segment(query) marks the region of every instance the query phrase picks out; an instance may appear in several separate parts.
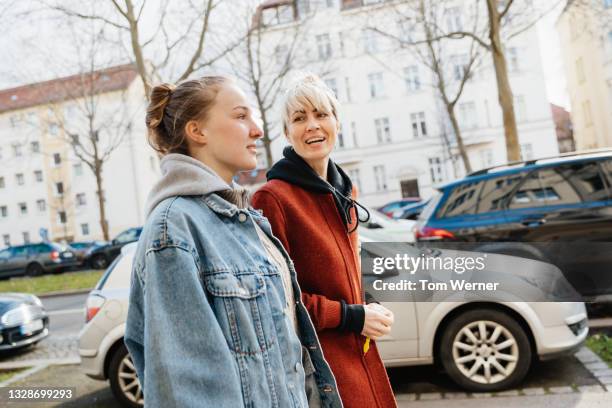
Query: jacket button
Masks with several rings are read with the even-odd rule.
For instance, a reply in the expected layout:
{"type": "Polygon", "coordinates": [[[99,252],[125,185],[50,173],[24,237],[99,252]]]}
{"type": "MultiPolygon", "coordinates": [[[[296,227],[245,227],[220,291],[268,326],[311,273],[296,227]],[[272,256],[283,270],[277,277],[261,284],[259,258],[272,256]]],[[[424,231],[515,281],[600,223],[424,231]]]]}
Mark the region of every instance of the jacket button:
{"type": "Polygon", "coordinates": [[[244,222],[247,220],[247,215],[244,213],[240,213],[238,217],[239,222],[243,223],[244,222]]]}
{"type": "Polygon", "coordinates": [[[298,372],[300,367],[300,363],[298,361],[295,365],[295,371],[298,372]]]}
{"type": "Polygon", "coordinates": [[[332,392],[333,390],[333,388],[329,385],[325,385],[322,390],[325,392],[332,392]]]}

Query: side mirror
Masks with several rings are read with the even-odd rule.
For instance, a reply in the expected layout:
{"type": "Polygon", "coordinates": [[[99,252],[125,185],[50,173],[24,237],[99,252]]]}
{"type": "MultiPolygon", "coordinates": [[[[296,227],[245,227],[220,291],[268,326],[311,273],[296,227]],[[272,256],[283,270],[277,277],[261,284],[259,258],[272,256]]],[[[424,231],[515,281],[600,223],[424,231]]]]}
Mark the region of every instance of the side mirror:
{"type": "Polygon", "coordinates": [[[116,245],[120,242],[116,239],[113,239],[111,242],[112,245],[116,245]]]}
{"type": "Polygon", "coordinates": [[[370,229],[382,229],[383,227],[383,226],[373,221],[367,224],[367,228],[370,229]]]}

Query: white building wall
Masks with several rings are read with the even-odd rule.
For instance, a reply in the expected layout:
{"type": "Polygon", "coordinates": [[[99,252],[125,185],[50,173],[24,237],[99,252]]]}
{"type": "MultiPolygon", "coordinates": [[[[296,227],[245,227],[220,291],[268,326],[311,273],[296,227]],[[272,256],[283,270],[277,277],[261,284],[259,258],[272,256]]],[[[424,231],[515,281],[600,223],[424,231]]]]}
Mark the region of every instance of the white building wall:
{"type": "MultiPolygon", "coordinates": [[[[409,51],[398,50],[387,38],[378,38],[378,51],[366,53],[362,28],[385,10],[385,4],[342,11],[337,8],[322,8],[320,13],[308,22],[308,40],[298,46],[301,51],[300,57],[309,62],[301,69],[318,73],[325,72],[324,79],[335,79],[339,99],[342,105],[340,118],[345,147],[338,146],[332,157],[349,173],[358,169],[361,200],[368,205],[377,206],[402,196],[400,185],[401,180],[417,179],[420,196],[426,198],[433,194],[435,184],[452,180],[464,175],[461,162],[456,163],[455,170],[442,138],[443,129],[450,129],[445,111],[434,90],[432,75],[409,51]],[[421,90],[409,91],[405,83],[404,68],[413,65],[418,67],[421,90]],[[426,120],[427,136],[414,138],[410,114],[424,112],[426,120]],[[316,39],[319,34],[329,34],[332,50],[331,59],[320,61],[316,39]],[[371,98],[368,75],[377,72],[383,73],[384,95],[371,98]],[[392,140],[380,143],[377,139],[375,123],[376,118],[388,118],[392,140]],[[375,166],[384,166],[385,182],[376,182],[375,166]],[[442,162],[432,178],[429,159],[441,158],[442,162]],[[352,122],[357,134],[357,146],[354,141],[352,122]]],[[[510,79],[515,98],[515,110],[518,116],[519,142],[524,146],[527,159],[558,154],[558,148],[540,63],[537,30],[531,29],[513,39],[506,47],[517,49],[517,67],[510,72],[510,79]]],[[[473,170],[507,162],[502,115],[498,102],[495,76],[490,55],[483,56],[483,66],[466,87],[456,109],[473,170]],[[475,106],[475,126],[465,127],[460,114],[460,104],[470,102],[475,106]]],[[[274,44],[291,29],[291,23],[268,28],[269,41],[274,44]]],[[[279,159],[286,142],[283,137],[273,144],[274,158],[279,159]]],[[[386,24],[392,30],[396,23],[387,19],[386,24]]],[[[280,116],[278,103],[272,115],[280,116]]],[[[461,53],[461,44],[457,42],[457,53],[461,53]]]]}

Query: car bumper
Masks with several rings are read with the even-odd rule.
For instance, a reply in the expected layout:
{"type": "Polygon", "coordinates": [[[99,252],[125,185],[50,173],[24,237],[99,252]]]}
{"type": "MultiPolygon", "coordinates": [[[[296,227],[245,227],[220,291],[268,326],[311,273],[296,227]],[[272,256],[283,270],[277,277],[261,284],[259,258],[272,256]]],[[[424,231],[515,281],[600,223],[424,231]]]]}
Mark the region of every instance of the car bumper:
{"type": "Polygon", "coordinates": [[[584,343],[589,333],[587,319],[586,315],[580,314],[566,318],[566,322],[563,324],[542,328],[539,335],[538,353],[540,360],[548,360],[575,353],[584,343]],[[570,326],[580,324],[580,328],[574,332],[570,326]]]}
{"type": "Polygon", "coordinates": [[[33,333],[25,335],[21,334],[20,330],[21,326],[2,329],[1,333],[2,337],[2,341],[0,343],[0,351],[3,351],[15,349],[27,346],[37,342],[45,338],[49,335],[48,324],[48,316],[43,319],[43,329],[33,333]]]}

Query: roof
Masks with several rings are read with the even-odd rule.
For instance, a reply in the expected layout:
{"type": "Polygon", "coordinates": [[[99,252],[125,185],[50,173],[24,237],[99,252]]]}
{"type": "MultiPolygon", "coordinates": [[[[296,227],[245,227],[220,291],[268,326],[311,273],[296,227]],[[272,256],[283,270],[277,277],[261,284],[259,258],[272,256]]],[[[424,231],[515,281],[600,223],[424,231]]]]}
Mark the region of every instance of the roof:
{"type": "Polygon", "coordinates": [[[77,98],[87,94],[86,87],[93,86],[96,94],[110,92],[127,88],[138,75],[135,65],[127,64],[86,73],[69,76],[8,89],[0,90],[0,113],[32,107],[77,98]]]}

